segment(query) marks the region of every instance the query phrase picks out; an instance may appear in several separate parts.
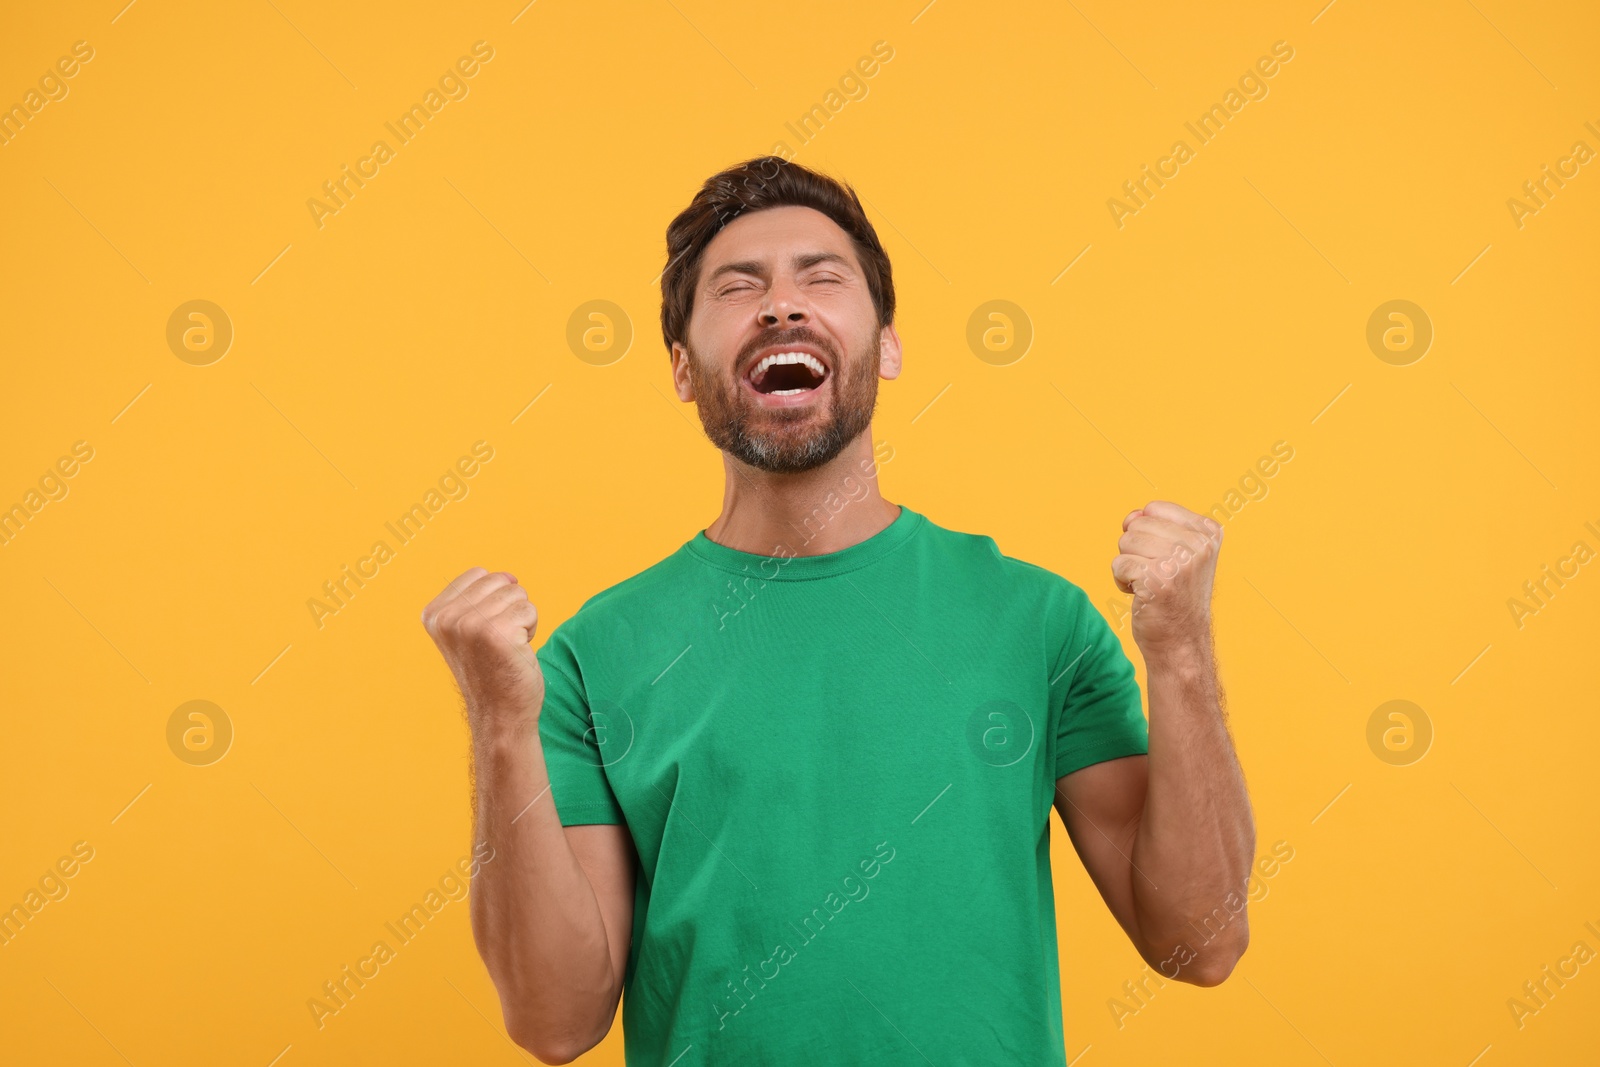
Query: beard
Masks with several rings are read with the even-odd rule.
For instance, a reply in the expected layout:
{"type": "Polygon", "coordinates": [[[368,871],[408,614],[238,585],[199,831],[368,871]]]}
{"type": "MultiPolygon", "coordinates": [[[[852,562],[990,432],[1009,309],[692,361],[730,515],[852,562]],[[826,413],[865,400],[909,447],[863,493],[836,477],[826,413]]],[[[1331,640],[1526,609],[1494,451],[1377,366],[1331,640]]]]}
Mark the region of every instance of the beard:
{"type": "Polygon", "coordinates": [[[827,384],[832,394],[823,411],[815,404],[804,407],[760,408],[744,389],[741,381],[718,369],[704,367],[692,349],[688,353],[688,373],[696,395],[697,411],[707,436],[714,445],[752,467],[772,473],[798,473],[819,467],[835,458],[869,426],[876,406],[881,332],[874,332],[871,342],[855,355],[841,358],[831,345],[804,326],[789,331],[765,333],[742,350],[734,366],[743,368],[746,355],[773,344],[809,342],[828,354],[834,369],[827,384]]]}

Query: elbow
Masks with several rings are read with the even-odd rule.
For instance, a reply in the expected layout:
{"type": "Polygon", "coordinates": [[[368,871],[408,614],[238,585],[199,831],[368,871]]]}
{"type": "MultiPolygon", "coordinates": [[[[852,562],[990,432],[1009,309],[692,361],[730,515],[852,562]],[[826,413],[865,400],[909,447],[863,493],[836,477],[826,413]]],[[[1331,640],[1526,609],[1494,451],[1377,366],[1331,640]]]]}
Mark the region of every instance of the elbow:
{"type": "Polygon", "coordinates": [[[1232,971],[1236,960],[1211,963],[1204,967],[1195,968],[1189,972],[1188,980],[1191,984],[1201,987],[1213,987],[1221,984],[1228,978],[1232,971]]]}
{"type": "Polygon", "coordinates": [[[495,980],[506,1034],[514,1044],[546,1064],[558,1065],[571,1063],[601,1043],[613,1028],[621,990],[603,990],[595,995],[579,981],[533,980],[525,972],[511,976],[510,971],[501,971],[495,980]]]}
{"type": "Polygon", "coordinates": [[[570,1063],[576,1056],[570,1054],[564,1050],[560,1050],[534,1042],[517,1041],[518,1045],[543,1064],[558,1065],[570,1063]]]}
{"type": "Polygon", "coordinates": [[[569,1040],[564,1040],[541,1032],[535,1033],[524,1031],[508,1031],[515,1044],[530,1053],[542,1063],[553,1065],[569,1064],[593,1046],[569,1040]]]}
{"type": "Polygon", "coordinates": [[[1197,949],[1189,943],[1181,942],[1167,955],[1142,949],[1141,955],[1149,966],[1157,970],[1165,979],[1203,987],[1211,987],[1222,984],[1231,974],[1248,945],[1248,931],[1242,925],[1225,939],[1218,937],[1197,949]]]}
{"type": "Polygon", "coordinates": [[[1212,987],[1222,984],[1231,974],[1247,948],[1249,939],[1247,930],[1243,930],[1227,945],[1221,946],[1198,957],[1188,975],[1188,982],[1201,987],[1212,987]]]}
{"type": "Polygon", "coordinates": [[[530,1019],[522,1018],[506,1018],[507,1034],[516,1045],[530,1053],[544,1064],[559,1065],[570,1063],[599,1044],[609,1030],[602,1031],[589,1039],[568,1029],[541,1025],[530,1019]]]}

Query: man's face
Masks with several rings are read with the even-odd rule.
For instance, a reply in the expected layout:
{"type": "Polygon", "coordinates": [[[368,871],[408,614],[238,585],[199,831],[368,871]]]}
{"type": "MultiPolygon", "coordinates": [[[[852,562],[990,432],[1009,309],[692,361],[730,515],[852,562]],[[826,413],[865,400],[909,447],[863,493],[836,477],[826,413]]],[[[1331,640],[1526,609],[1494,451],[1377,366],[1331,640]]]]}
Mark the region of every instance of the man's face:
{"type": "Polygon", "coordinates": [[[880,328],[865,277],[848,234],[824,214],[807,207],[785,206],[743,214],[717,233],[703,255],[686,346],[673,345],[674,373],[680,398],[695,401],[708,437],[716,446],[755,468],[781,474],[809,470],[831,460],[868,427],[875,408],[878,377],[893,378],[899,374],[900,348],[893,326],[880,328]]]}

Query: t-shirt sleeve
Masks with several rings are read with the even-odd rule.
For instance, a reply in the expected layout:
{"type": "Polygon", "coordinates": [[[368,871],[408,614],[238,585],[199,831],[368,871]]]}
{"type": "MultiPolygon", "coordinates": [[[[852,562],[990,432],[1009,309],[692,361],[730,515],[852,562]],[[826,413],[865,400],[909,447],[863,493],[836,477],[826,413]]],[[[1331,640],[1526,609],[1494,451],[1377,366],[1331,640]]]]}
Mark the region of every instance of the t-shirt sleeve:
{"type": "Polygon", "coordinates": [[[565,633],[558,631],[536,653],[545,684],[545,695],[538,722],[538,731],[558,816],[563,826],[590,824],[625,824],[623,813],[607,777],[599,739],[605,724],[596,725],[583,685],[579,680],[582,676],[565,633]]]}
{"type": "Polygon", "coordinates": [[[1065,644],[1052,671],[1051,696],[1061,710],[1056,740],[1056,779],[1099,761],[1148,753],[1148,726],[1134,667],[1110,625],[1081,589],[1073,585],[1071,601],[1076,605],[1079,618],[1073,637],[1065,644]]]}

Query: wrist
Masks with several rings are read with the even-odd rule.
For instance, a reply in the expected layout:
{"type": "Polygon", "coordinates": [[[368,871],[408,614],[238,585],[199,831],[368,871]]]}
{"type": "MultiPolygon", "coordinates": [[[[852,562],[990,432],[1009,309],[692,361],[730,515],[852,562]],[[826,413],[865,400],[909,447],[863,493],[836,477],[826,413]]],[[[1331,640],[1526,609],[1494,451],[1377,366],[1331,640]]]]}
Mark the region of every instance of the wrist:
{"type": "Polygon", "coordinates": [[[472,737],[474,747],[488,752],[516,751],[538,740],[538,713],[488,711],[472,721],[472,737]]]}
{"type": "Polygon", "coordinates": [[[1208,635],[1198,635],[1191,637],[1141,648],[1148,670],[1184,674],[1209,673],[1214,661],[1212,645],[1208,635]]]}

